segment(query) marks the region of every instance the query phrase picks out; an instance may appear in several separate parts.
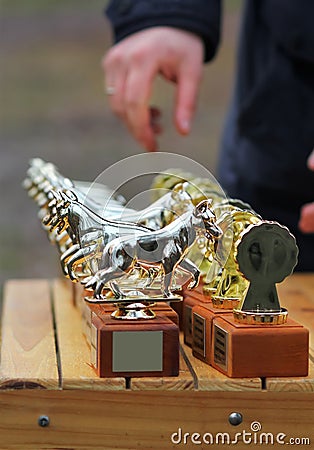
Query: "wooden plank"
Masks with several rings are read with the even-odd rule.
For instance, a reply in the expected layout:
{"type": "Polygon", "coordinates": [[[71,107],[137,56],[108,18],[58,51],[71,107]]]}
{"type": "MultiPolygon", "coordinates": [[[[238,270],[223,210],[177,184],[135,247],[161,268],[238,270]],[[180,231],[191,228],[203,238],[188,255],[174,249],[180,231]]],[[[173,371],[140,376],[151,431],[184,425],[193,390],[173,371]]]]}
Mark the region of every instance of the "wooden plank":
{"type": "Polygon", "coordinates": [[[310,330],[310,348],[314,349],[314,278],[313,274],[296,273],[292,276],[284,280],[284,282],[277,285],[278,294],[282,306],[288,309],[289,316],[296,321],[310,330]]]}
{"type": "Polygon", "coordinates": [[[195,380],[186,362],[182,348],[180,350],[180,355],[179,366],[180,364],[179,376],[175,377],[153,377],[135,378],[131,378],[130,386],[132,390],[171,390],[175,391],[188,390],[193,390],[195,387],[195,380]]]}
{"type": "Polygon", "coordinates": [[[82,333],[82,326],[81,311],[72,303],[72,291],[67,283],[62,280],[53,280],[53,299],[54,303],[55,319],[57,327],[57,334],[61,371],[62,389],[81,389],[114,390],[125,389],[125,378],[99,378],[90,365],[91,358],[90,349],[82,333]]]}
{"type": "Polygon", "coordinates": [[[249,391],[260,390],[262,386],[260,378],[230,378],[221,373],[209,365],[194,357],[192,353],[192,349],[183,343],[183,338],[181,335],[181,343],[184,350],[186,359],[194,374],[196,381],[196,386],[198,390],[205,391],[249,391]]]}
{"type": "Polygon", "coordinates": [[[289,316],[310,330],[310,335],[309,375],[306,377],[293,377],[267,378],[266,383],[266,388],[271,391],[309,392],[314,392],[314,278],[313,274],[296,273],[289,277],[282,283],[277,286],[281,304],[288,309],[289,316]]]}
{"type": "MultiPolygon", "coordinates": [[[[235,438],[236,433],[240,433],[240,438],[235,446],[238,450],[244,450],[251,446],[242,442],[242,432],[246,430],[248,440],[252,423],[258,421],[261,427],[261,432],[256,434],[259,440],[262,433],[273,433],[275,441],[271,448],[282,448],[281,444],[276,444],[276,435],[284,432],[286,444],[293,437],[309,438],[310,442],[314,443],[314,395],[308,393],[270,392],[266,393],[261,391],[243,392],[150,391],[118,391],[114,392],[66,390],[54,391],[41,390],[35,391],[0,391],[0,423],[1,449],[35,450],[40,449],[68,449],[75,450],[91,449],[96,450],[117,449],[124,450],[137,448],[163,450],[174,448],[194,449],[195,445],[191,443],[191,433],[198,433],[202,436],[206,433],[229,433],[231,440],[235,438]],[[170,437],[180,429],[185,433],[189,433],[187,444],[174,445],[170,437]],[[231,412],[240,412],[243,417],[243,423],[236,427],[229,424],[228,417],[231,412]],[[44,413],[50,417],[50,426],[41,429],[37,424],[38,417],[44,413]]],[[[205,444],[197,447],[207,448],[205,444]]],[[[210,447],[220,448],[218,444],[210,447]]],[[[312,448],[308,444],[305,448],[312,448]]]]}
{"type": "Polygon", "coordinates": [[[17,388],[31,388],[42,387],[50,389],[58,389],[59,381],[55,345],[53,322],[51,307],[49,283],[44,280],[11,280],[4,285],[4,299],[2,319],[2,332],[0,378],[0,389],[17,388]]]}
{"type": "Polygon", "coordinates": [[[277,285],[284,288],[295,289],[300,289],[303,294],[314,304],[314,273],[295,272],[292,276],[286,278],[283,283],[277,285]]]}

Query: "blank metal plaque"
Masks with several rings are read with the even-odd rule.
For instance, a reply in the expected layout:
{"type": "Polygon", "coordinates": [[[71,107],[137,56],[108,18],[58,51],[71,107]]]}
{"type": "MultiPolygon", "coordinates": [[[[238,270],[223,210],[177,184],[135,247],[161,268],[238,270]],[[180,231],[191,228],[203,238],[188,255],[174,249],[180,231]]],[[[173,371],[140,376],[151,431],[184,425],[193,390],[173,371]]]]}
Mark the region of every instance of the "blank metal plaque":
{"type": "Polygon", "coordinates": [[[159,371],[163,370],[163,331],[141,331],[119,332],[113,332],[112,372],[118,372],[159,371]]]}

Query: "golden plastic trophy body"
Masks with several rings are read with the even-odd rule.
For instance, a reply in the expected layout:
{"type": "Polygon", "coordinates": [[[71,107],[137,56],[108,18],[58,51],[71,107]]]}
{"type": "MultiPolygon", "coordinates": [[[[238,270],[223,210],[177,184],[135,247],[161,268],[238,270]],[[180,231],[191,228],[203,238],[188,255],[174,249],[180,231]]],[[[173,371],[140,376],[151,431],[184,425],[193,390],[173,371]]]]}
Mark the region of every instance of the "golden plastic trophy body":
{"type": "MultiPolygon", "coordinates": [[[[218,220],[223,231],[220,252],[215,256],[220,263],[221,270],[211,282],[203,286],[203,295],[198,302],[194,302],[191,309],[190,339],[194,356],[204,361],[210,365],[212,361],[212,351],[211,353],[213,323],[214,319],[221,316],[225,317],[232,315],[233,308],[237,306],[243,297],[244,293],[248,286],[248,282],[239,271],[235,257],[235,246],[240,234],[252,223],[257,223],[262,219],[250,209],[243,210],[239,208],[249,208],[249,206],[239,200],[229,199],[230,203],[226,201],[218,205],[214,208],[216,213],[220,214],[220,220],[218,220]]],[[[184,302],[191,305],[194,294],[193,291],[184,302]]],[[[217,261],[213,260],[212,265],[217,273],[217,261]]]]}
{"type": "Polygon", "coordinates": [[[289,233],[288,229],[275,222],[263,221],[257,224],[249,226],[240,236],[236,246],[236,256],[240,270],[250,283],[249,287],[243,300],[238,308],[234,309],[234,314],[217,318],[213,320],[211,364],[218,370],[232,377],[306,376],[308,371],[308,330],[288,317],[288,312],[280,306],[276,287],[276,283],[280,282],[291,273],[297,261],[298,250],[293,236],[289,233]]]}

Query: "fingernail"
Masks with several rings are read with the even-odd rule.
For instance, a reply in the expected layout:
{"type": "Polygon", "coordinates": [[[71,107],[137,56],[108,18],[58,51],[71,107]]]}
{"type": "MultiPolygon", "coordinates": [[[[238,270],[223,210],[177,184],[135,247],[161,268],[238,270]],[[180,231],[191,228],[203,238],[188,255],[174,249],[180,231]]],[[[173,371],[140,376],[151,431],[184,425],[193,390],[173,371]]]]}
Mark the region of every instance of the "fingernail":
{"type": "Polygon", "coordinates": [[[189,133],[190,129],[190,124],[189,120],[185,119],[180,121],[180,128],[182,132],[186,134],[189,133]]]}

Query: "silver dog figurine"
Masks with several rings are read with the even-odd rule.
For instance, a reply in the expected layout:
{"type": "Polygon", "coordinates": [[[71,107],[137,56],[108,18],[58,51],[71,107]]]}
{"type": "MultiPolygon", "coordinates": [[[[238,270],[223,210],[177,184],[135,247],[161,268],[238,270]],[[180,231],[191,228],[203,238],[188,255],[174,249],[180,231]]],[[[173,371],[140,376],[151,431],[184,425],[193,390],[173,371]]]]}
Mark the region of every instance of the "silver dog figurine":
{"type": "Polygon", "coordinates": [[[123,298],[123,294],[114,280],[119,279],[131,270],[136,265],[153,266],[158,267],[162,274],[161,290],[164,297],[168,298],[172,296],[171,289],[173,274],[178,265],[192,275],[195,280],[189,285],[190,289],[197,286],[199,279],[199,272],[195,265],[184,258],[194,243],[198,234],[202,234],[208,239],[218,240],[222,236],[222,231],[216,223],[216,217],[211,208],[211,200],[203,200],[191,211],[187,212],[162,229],[148,233],[138,234],[115,239],[107,244],[104,249],[99,271],[87,282],[86,287],[93,289],[95,298],[102,298],[102,291],[107,282],[117,298],[123,298]]]}

